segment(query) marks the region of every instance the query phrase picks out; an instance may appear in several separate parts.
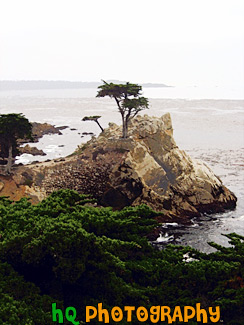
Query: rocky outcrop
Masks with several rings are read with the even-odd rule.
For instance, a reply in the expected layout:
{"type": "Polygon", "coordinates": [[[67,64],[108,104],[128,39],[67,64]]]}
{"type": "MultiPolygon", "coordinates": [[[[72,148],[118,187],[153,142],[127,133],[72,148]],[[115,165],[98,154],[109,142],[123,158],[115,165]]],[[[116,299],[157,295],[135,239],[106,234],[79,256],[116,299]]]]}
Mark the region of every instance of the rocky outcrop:
{"type": "Polygon", "coordinates": [[[221,181],[209,168],[205,163],[193,159],[183,151],[179,149],[174,140],[171,119],[168,113],[159,118],[146,116],[134,118],[129,128],[129,136],[126,140],[121,138],[121,127],[112,124],[96,138],[94,137],[84,145],[80,147],[73,156],[58,162],[43,163],[21,167],[30,170],[25,175],[23,169],[20,175],[19,182],[25,183],[27,174],[29,179],[28,190],[33,197],[34,193],[40,199],[58,188],[69,188],[74,189],[81,193],[88,193],[97,198],[99,204],[111,206],[118,209],[128,205],[136,205],[144,203],[156,210],[164,212],[159,217],[159,221],[172,220],[186,220],[194,216],[199,216],[204,212],[211,213],[220,212],[226,209],[234,208],[236,204],[236,196],[224,186],[221,181]]]}
{"type": "Polygon", "coordinates": [[[28,139],[19,139],[18,142],[20,144],[28,142],[38,142],[39,139],[45,135],[54,134],[62,135],[61,130],[62,130],[69,127],[67,126],[63,126],[57,127],[47,123],[44,123],[32,122],[32,141],[31,141],[28,139]]]}
{"type": "Polygon", "coordinates": [[[4,176],[5,175],[0,175],[0,196],[4,196],[10,198],[10,199],[15,201],[19,200],[24,197],[26,197],[30,199],[32,203],[36,203],[39,202],[39,198],[36,194],[37,192],[31,187],[32,183],[28,178],[23,177],[21,181],[12,175],[4,176]]]}
{"type": "Polygon", "coordinates": [[[159,118],[146,116],[142,117],[136,117],[132,122],[129,129],[129,138],[125,140],[119,139],[121,132],[121,128],[114,124],[97,138],[91,141],[89,146],[98,147],[102,147],[104,151],[114,149],[125,151],[123,158],[118,165],[115,165],[109,177],[109,190],[103,194],[102,203],[118,207],[129,204],[134,205],[144,203],[159,211],[164,211],[169,217],[174,216],[182,217],[186,218],[195,216],[199,216],[202,212],[212,213],[217,212],[221,212],[225,209],[234,208],[236,204],[236,196],[224,186],[221,181],[210,169],[205,163],[193,159],[183,151],[179,149],[174,140],[171,119],[168,113],[159,118]]]}
{"type": "Polygon", "coordinates": [[[32,134],[34,142],[36,142],[43,136],[49,134],[57,134],[61,135],[62,134],[60,131],[68,127],[66,126],[56,127],[50,124],[46,123],[42,123],[32,122],[32,134]]]}
{"type": "Polygon", "coordinates": [[[32,147],[28,144],[24,146],[19,148],[20,154],[27,153],[25,154],[30,154],[34,156],[41,155],[41,156],[45,156],[47,154],[42,151],[44,150],[41,150],[35,147],[32,147]]]}

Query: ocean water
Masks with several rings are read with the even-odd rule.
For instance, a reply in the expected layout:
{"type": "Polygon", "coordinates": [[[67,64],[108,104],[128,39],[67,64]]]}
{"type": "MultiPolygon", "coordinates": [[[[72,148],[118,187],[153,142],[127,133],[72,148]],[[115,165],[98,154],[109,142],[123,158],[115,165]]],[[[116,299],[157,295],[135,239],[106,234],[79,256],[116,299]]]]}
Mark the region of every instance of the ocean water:
{"type": "MultiPolygon", "coordinates": [[[[163,245],[170,242],[193,246],[203,251],[212,251],[207,242],[214,241],[220,244],[227,244],[227,239],[220,234],[236,232],[244,236],[244,92],[242,88],[222,88],[218,87],[208,88],[191,87],[177,88],[168,88],[144,88],[144,96],[149,97],[150,109],[142,112],[149,115],[160,116],[167,112],[171,113],[175,140],[180,149],[184,150],[193,157],[205,161],[222,180],[224,184],[234,192],[238,199],[237,208],[233,211],[211,216],[206,216],[200,220],[195,220],[192,226],[185,227],[175,224],[163,226],[158,245],[163,245]]],[[[120,115],[117,111],[115,102],[108,98],[96,98],[96,89],[61,89],[63,90],[0,91],[0,114],[14,113],[23,113],[30,121],[45,122],[60,126],[65,125],[69,127],[63,130],[61,135],[45,135],[39,142],[31,145],[36,146],[44,151],[47,155],[43,157],[38,156],[22,155],[17,161],[26,163],[36,160],[41,161],[65,156],[73,152],[79,144],[83,143],[90,139],[90,136],[82,136],[83,132],[99,133],[99,128],[95,123],[81,121],[85,115],[101,115],[101,126],[106,127],[109,122],[121,123],[120,115]]]]}

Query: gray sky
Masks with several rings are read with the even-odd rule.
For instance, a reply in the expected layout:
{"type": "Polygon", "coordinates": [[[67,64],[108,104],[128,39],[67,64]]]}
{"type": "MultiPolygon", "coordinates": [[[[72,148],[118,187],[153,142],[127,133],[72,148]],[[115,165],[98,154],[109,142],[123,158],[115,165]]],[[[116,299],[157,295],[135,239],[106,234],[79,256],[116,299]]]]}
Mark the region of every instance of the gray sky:
{"type": "Polygon", "coordinates": [[[127,80],[133,82],[160,82],[172,85],[244,85],[244,0],[125,0],[121,1],[111,0],[0,0],[0,80],[43,79],[51,80],[98,81],[102,79],[114,79],[127,80]]]}

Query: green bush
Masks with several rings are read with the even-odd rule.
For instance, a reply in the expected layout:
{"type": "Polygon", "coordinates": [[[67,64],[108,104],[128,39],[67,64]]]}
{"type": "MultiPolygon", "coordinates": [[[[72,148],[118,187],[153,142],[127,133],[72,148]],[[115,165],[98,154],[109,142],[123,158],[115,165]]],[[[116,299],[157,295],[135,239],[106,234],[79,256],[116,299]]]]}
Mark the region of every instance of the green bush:
{"type": "Polygon", "coordinates": [[[243,306],[244,300],[243,268],[244,250],[243,237],[233,234],[228,235],[232,246],[227,248],[211,243],[218,251],[209,255],[197,251],[189,247],[169,246],[160,252],[151,246],[146,237],[157,225],[155,219],[156,213],[146,206],[128,207],[120,211],[114,211],[110,208],[100,208],[85,205],[93,200],[72,190],[59,190],[35,206],[25,199],[13,203],[5,198],[0,199],[0,253],[1,267],[0,324],[50,324],[51,302],[59,302],[60,306],[74,306],[77,310],[79,317],[84,320],[84,306],[95,305],[100,302],[108,308],[125,305],[150,307],[156,305],[179,306],[201,304],[203,308],[217,305],[221,306],[221,317],[225,324],[244,322],[243,306]],[[195,260],[186,264],[183,256],[187,253],[195,260]]]}

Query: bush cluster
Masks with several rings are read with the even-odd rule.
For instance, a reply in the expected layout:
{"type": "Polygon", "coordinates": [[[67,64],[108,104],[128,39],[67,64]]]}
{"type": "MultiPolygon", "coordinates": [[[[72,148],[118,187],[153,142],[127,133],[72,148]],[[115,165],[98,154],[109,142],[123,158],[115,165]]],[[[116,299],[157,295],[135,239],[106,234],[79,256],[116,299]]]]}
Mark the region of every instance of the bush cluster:
{"type": "Polygon", "coordinates": [[[84,307],[102,302],[105,308],[128,305],[149,307],[157,305],[178,306],[193,305],[200,302],[204,309],[209,306],[221,306],[221,318],[225,324],[244,324],[244,285],[243,281],[244,269],[244,238],[236,234],[227,235],[232,245],[227,248],[213,243],[209,244],[216,248],[216,252],[209,254],[199,252],[189,247],[168,245],[166,249],[160,251],[152,247],[145,236],[157,226],[155,219],[156,213],[146,206],[128,207],[116,212],[110,208],[94,207],[90,204],[91,198],[71,190],[61,190],[52,194],[37,205],[32,205],[26,198],[14,203],[6,198],[0,198],[0,324],[36,324],[53,324],[51,317],[51,303],[56,301],[60,308],[71,306],[76,308],[81,321],[84,320],[84,307]],[[193,258],[191,262],[185,261],[185,253],[193,258]]]}

